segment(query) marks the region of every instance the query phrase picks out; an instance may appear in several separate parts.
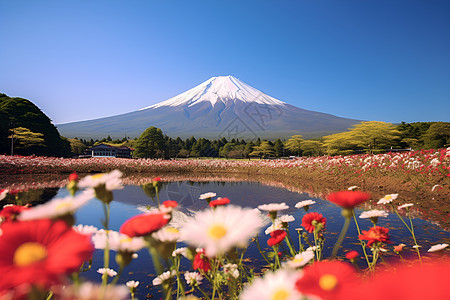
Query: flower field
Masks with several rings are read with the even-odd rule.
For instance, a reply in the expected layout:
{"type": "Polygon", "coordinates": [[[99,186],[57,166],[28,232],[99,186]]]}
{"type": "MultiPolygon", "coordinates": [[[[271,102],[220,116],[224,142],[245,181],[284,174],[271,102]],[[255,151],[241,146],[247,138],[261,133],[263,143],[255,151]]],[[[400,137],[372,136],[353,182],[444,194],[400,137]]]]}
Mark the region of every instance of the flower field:
{"type": "Polygon", "coordinates": [[[193,159],[165,160],[107,158],[73,159],[27,156],[0,156],[0,188],[24,189],[46,186],[63,186],[67,181],[66,177],[58,179],[52,178],[49,174],[69,174],[75,171],[80,174],[96,172],[108,172],[117,169],[124,173],[131,184],[137,184],[149,176],[164,175],[165,178],[192,180],[200,175],[204,177],[218,176],[223,180],[256,180],[264,183],[307,192],[313,195],[324,196],[333,191],[345,189],[350,186],[356,186],[372,194],[375,199],[394,192],[402,195],[401,201],[415,203],[414,212],[424,217],[435,221],[445,228],[449,228],[450,222],[450,149],[441,149],[371,155],[303,157],[292,160],[237,160],[193,159]]]}
{"type": "Polygon", "coordinates": [[[70,195],[33,206],[21,205],[20,193],[9,189],[0,190],[0,202],[10,196],[15,196],[16,205],[6,205],[0,212],[0,299],[136,299],[136,294],[145,294],[145,288],[126,271],[131,262],[140,259],[135,253],[146,248],[153,262],[147,269],[154,275],[151,285],[160,291],[146,296],[167,299],[359,299],[447,299],[450,289],[446,281],[449,266],[448,244],[442,243],[424,249],[416,238],[412,214],[413,203],[401,203],[399,194],[388,194],[376,199],[373,204],[376,208],[355,216],[355,208],[368,203],[372,195],[354,186],[347,189],[328,193],[325,198],[342,210],[342,228],[329,256],[324,251],[328,242],[327,216],[314,211],[317,203],[311,200],[300,201],[294,206],[303,214],[300,221],[282,212],[290,207],[284,203],[261,203],[257,209],[244,208],[232,204],[231,199],[218,197],[213,191],[200,195],[207,207],[180,223],[171,222],[180,205],[175,201],[160,201],[161,177],[156,177],[142,184],[144,191],[154,202],[147,210],[126,220],[117,232],[110,229],[111,204],[114,200],[113,191],[123,189],[122,171],[114,171],[81,177],[73,172],[65,182],[70,195]],[[99,201],[103,207],[102,228],[76,224],[75,212],[90,201],[99,201]],[[412,244],[392,244],[391,239],[392,228],[378,225],[378,220],[387,216],[387,208],[397,216],[412,237],[412,244]],[[103,265],[97,271],[101,284],[83,280],[83,273],[92,268],[92,259],[95,248],[103,253],[103,265]],[[250,244],[256,244],[264,264],[259,272],[250,265],[246,251],[250,244]],[[342,247],[350,223],[356,224],[358,248],[351,251],[342,247]],[[264,229],[269,238],[265,244],[259,243],[258,232],[264,229]],[[372,226],[361,227],[361,219],[370,219],[372,226]],[[414,256],[406,258],[405,248],[413,249],[414,256]],[[113,270],[110,262],[114,260],[119,269],[113,270]],[[126,284],[118,284],[119,278],[126,278],[126,284]],[[387,253],[398,258],[388,260],[387,253]]]}

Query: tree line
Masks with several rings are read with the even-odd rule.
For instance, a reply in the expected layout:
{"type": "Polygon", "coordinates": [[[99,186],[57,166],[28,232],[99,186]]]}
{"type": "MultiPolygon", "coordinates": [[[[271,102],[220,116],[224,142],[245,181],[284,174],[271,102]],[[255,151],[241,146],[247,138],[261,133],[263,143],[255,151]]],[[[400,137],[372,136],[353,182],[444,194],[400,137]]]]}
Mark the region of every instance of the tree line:
{"type": "Polygon", "coordinates": [[[364,153],[378,153],[394,151],[401,149],[422,149],[441,148],[450,146],[450,122],[432,122],[402,123],[398,125],[375,121],[369,121],[354,125],[348,131],[330,135],[317,139],[305,140],[300,134],[284,140],[278,139],[274,141],[258,139],[254,141],[247,141],[233,138],[229,140],[224,137],[214,140],[193,137],[185,139],[179,137],[173,138],[164,134],[161,129],[154,127],[147,128],[138,138],[132,139],[127,138],[112,140],[110,136],[101,140],[69,139],[74,154],[80,154],[88,147],[102,143],[117,146],[127,146],[134,149],[133,158],[166,158],[219,157],[225,158],[244,159],[253,157],[262,158],[274,158],[296,156],[345,155],[364,153]]]}

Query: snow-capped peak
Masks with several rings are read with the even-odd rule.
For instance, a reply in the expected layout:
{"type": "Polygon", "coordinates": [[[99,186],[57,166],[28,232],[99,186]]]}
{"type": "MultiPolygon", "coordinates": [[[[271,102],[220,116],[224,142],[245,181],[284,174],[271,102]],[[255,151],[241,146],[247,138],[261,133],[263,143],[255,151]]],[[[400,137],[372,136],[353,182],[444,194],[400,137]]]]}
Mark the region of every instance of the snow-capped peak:
{"type": "Polygon", "coordinates": [[[276,105],[285,105],[286,103],[269,96],[254,88],[246,84],[234,77],[229,75],[230,76],[223,76],[213,77],[193,88],[181,94],[162,102],[146,107],[140,110],[151,109],[166,106],[176,107],[177,106],[191,106],[203,102],[210,102],[213,107],[219,101],[223,102],[239,100],[248,103],[253,102],[261,104],[276,105]]]}

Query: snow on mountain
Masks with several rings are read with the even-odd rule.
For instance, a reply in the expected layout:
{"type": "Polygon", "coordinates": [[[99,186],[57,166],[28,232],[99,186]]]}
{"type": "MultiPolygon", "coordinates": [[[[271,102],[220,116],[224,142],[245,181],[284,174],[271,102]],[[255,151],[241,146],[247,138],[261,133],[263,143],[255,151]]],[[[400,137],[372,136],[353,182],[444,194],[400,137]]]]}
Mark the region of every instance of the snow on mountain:
{"type": "Polygon", "coordinates": [[[171,137],[188,138],[192,136],[214,139],[224,137],[228,139],[237,138],[246,140],[288,138],[293,135],[300,134],[307,138],[318,137],[328,134],[345,131],[351,126],[360,122],[359,120],[343,118],[324,113],[302,109],[276,99],[246,84],[231,75],[214,77],[183,93],[167,100],[136,111],[109,117],[57,125],[61,135],[70,138],[75,137],[87,139],[94,138],[103,138],[109,135],[113,138],[138,137],[146,129],[151,126],[161,128],[164,133],[171,137]]]}
{"type": "Polygon", "coordinates": [[[269,96],[254,88],[246,84],[234,77],[229,75],[230,76],[223,76],[213,77],[193,88],[181,94],[162,102],[146,107],[140,110],[157,108],[167,106],[173,107],[186,105],[189,107],[202,102],[209,102],[214,107],[219,102],[234,101],[239,100],[248,103],[254,103],[272,105],[285,105],[286,103],[269,96]]]}

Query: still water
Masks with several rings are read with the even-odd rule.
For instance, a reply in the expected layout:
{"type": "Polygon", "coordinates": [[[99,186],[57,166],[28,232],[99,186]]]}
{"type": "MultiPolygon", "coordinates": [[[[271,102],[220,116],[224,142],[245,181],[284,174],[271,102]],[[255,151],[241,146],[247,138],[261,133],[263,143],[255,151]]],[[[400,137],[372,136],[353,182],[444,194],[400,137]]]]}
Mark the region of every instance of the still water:
{"type": "MultiPolygon", "coordinates": [[[[295,209],[295,204],[300,201],[310,199],[317,202],[310,207],[309,212],[319,212],[327,218],[326,230],[324,234],[326,239],[324,257],[328,257],[340,231],[344,220],[341,216],[341,209],[328,201],[312,197],[305,193],[292,192],[285,189],[252,182],[220,182],[216,181],[204,182],[179,181],[166,183],[161,187],[160,196],[161,201],[170,200],[176,200],[180,205],[180,212],[190,214],[208,207],[205,200],[199,200],[200,195],[207,192],[215,192],[218,197],[226,197],[231,200],[231,204],[253,208],[266,203],[276,203],[285,202],[290,208],[281,213],[295,216],[295,221],[289,224],[291,235],[298,249],[298,237],[295,228],[301,227],[301,219],[305,213],[303,209],[295,209]]],[[[114,200],[111,205],[110,229],[118,231],[120,227],[129,217],[142,213],[137,207],[151,205],[152,201],[144,192],[140,186],[128,185],[122,190],[114,191],[114,200]]],[[[139,280],[140,284],[137,290],[137,296],[141,299],[147,297],[160,297],[159,287],[154,287],[151,283],[155,276],[150,256],[146,250],[138,252],[139,258],[131,263],[125,270],[118,283],[124,283],[130,280],[139,280]]],[[[422,252],[426,252],[432,244],[442,243],[444,239],[449,237],[449,232],[442,230],[437,226],[427,221],[415,218],[413,221],[418,244],[422,246],[422,252]]],[[[394,213],[390,213],[388,217],[379,219],[378,225],[390,228],[392,245],[406,244],[410,250],[409,255],[413,257],[414,253],[410,248],[414,244],[409,232],[394,213]]],[[[103,209],[100,201],[94,199],[76,213],[76,224],[91,225],[102,228],[103,209]]],[[[95,271],[103,265],[103,251],[97,250],[94,256],[92,269],[82,274],[88,280],[100,282],[101,275],[95,271]]],[[[358,242],[356,226],[352,223],[343,244],[343,249],[348,250],[356,250],[362,254],[361,248],[358,242]]],[[[253,242],[249,247],[246,256],[251,258],[250,264],[256,269],[263,265],[263,261],[253,242]]],[[[267,237],[263,228],[260,233],[260,243],[268,251],[272,250],[266,245],[267,237]]],[[[359,219],[360,230],[368,230],[372,225],[369,220],[359,219]]],[[[57,197],[62,197],[68,194],[66,188],[60,188],[57,197]]],[[[110,266],[114,269],[119,270],[112,255],[110,266]]],[[[184,258],[184,270],[191,269],[189,261],[184,258]]],[[[363,210],[358,209],[355,213],[358,217],[363,210]]],[[[340,250],[339,255],[342,255],[344,251],[340,250]]]]}

